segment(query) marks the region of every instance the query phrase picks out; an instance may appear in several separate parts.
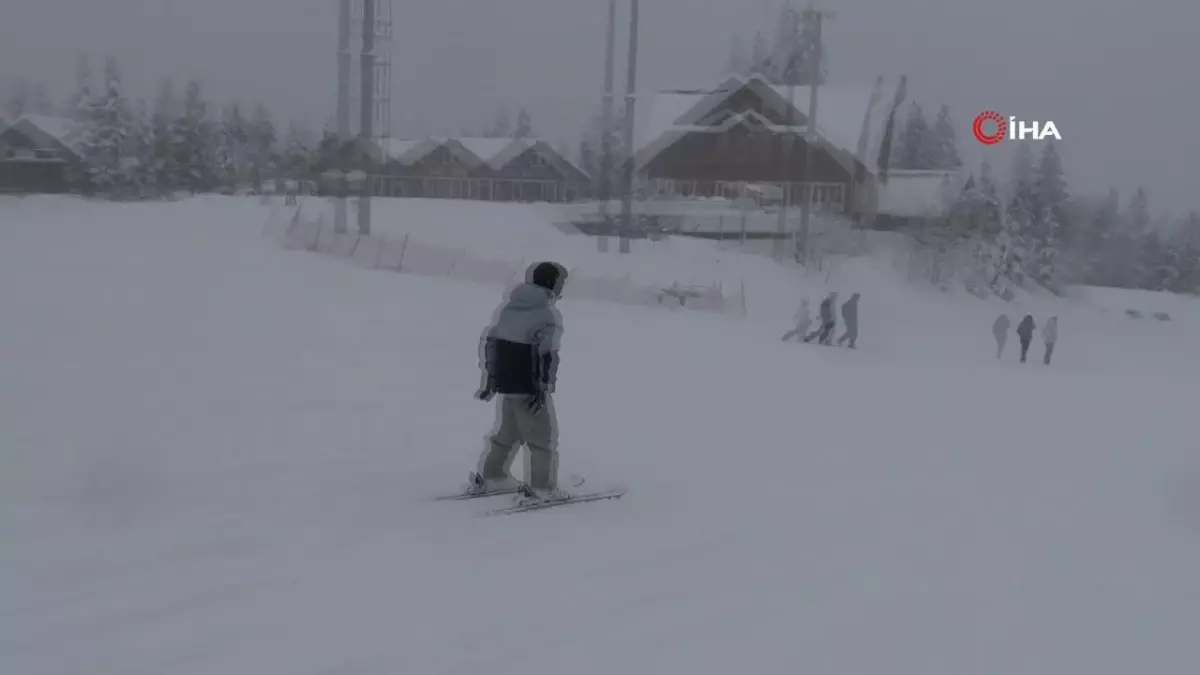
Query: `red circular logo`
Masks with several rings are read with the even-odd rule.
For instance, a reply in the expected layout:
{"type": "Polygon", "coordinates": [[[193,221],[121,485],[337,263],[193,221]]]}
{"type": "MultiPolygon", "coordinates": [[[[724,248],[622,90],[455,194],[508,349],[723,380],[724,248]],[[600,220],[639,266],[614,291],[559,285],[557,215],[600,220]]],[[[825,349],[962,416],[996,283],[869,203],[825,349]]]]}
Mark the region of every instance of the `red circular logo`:
{"type": "Polygon", "coordinates": [[[986,145],[993,145],[998,143],[1007,136],[1008,128],[1008,122],[997,112],[992,110],[988,110],[981,113],[974,119],[972,131],[976,139],[980,142],[986,145]],[[993,132],[989,133],[985,130],[985,125],[990,122],[994,123],[996,128],[993,132]]]}

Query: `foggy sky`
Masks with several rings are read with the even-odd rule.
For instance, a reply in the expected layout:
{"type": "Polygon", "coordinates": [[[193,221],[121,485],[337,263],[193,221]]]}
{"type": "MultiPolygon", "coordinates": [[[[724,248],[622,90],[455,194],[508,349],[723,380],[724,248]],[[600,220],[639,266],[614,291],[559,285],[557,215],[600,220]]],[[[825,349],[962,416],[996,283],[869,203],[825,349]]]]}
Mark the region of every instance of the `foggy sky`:
{"type": "MultiPolygon", "coordinates": [[[[1147,186],[1154,213],[1200,208],[1194,160],[1200,141],[1193,131],[1200,90],[1200,43],[1193,35],[1200,22],[1200,4],[1183,0],[957,0],[825,0],[819,5],[838,14],[825,25],[831,83],[871,84],[877,74],[910,76],[910,95],[921,100],[931,114],[942,101],[950,105],[958,126],[960,150],[973,165],[988,153],[1003,167],[1004,148],[982,148],[969,136],[973,115],[990,108],[1026,120],[1054,120],[1065,139],[1060,146],[1074,193],[1103,191],[1113,184],[1126,197],[1137,184],[1147,186]]],[[[98,71],[105,53],[117,57],[132,95],[152,98],[159,77],[200,78],[211,99],[266,102],[281,121],[291,117],[318,128],[335,110],[336,0],[6,0],[0,12],[0,83],[19,75],[48,82],[56,105],[73,89],[76,52],[90,52],[98,71]]],[[[577,146],[579,129],[598,101],[601,85],[606,0],[394,0],[393,134],[456,134],[465,126],[476,130],[491,119],[497,104],[529,105],[537,135],[577,146]]],[[[768,29],[781,0],[642,0],[639,89],[712,85],[725,73],[730,32],[768,29]]],[[[618,89],[623,89],[623,66],[618,66],[618,89]]]]}

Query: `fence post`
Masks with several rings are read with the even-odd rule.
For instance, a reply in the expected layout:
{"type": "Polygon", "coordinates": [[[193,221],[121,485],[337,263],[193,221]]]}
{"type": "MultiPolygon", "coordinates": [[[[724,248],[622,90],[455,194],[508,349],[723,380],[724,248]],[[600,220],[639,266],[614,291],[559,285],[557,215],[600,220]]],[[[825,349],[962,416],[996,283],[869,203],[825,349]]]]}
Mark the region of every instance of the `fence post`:
{"type": "Polygon", "coordinates": [[[386,246],[387,238],[382,236],[379,240],[377,255],[374,263],[372,269],[378,269],[379,265],[380,265],[383,253],[386,246]]]}
{"type": "Polygon", "coordinates": [[[299,218],[299,209],[286,229],[284,235],[284,239],[285,243],[290,242],[292,238],[294,228],[298,222],[299,218]]]}
{"type": "Polygon", "coordinates": [[[261,231],[260,236],[265,236],[268,230],[273,223],[275,214],[277,209],[273,207],[261,231]]]}
{"type": "Polygon", "coordinates": [[[743,318],[748,318],[748,309],[747,304],[745,282],[743,277],[740,286],[740,291],[742,308],[742,312],[743,318]]]}
{"type": "Polygon", "coordinates": [[[403,259],[405,255],[410,234],[409,232],[406,232],[404,238],[402,242],[402,247],[396,269],[396,271],[403,271],[403,259]]]}
{"type": "Polygon", "coordinates": [[[321,236],[322,224],[319,219],[318,223],[317,221],[316,235],[309,251],[310,252],[319,252],[319,245],[321,236]]]}

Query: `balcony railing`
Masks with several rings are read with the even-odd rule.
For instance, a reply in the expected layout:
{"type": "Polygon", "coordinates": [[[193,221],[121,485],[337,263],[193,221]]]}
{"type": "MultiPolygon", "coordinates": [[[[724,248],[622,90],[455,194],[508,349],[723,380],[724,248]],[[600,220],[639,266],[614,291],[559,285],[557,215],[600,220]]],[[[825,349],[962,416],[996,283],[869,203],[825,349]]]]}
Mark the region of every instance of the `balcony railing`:
{"type": "Polygon", "coordinates": [[[799,182],[777,183],[660,179],[649,179],[644,186],[644,197],[649,198],[722,198],[732,200],[748,200],[760,207],[782,204],[799,205],[807,198],[811,204],[824,210],[839,211],[844,210],[846,197],[845,184],[833,182],[799,182]]]}

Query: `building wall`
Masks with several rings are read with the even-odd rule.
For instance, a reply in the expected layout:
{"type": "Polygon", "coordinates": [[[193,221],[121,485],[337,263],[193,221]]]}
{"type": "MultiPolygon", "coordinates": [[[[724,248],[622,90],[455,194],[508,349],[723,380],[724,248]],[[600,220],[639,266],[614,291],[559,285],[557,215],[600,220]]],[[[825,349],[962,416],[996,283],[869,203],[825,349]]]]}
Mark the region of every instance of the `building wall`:
{"type": "Polygon", "coordinates": [[[68,191],[65,176],[66,161],[60,158],[61,154],[56,148],[40,148],[37,143],[21,132],[11,127],[0,132],[0,192],[41,193],[63,193],[68,191]]]}
{"type": "Polygon", "coordinates": [[[650,161],[645,168],[645,177],[696,180],[775,182],[807,180],[811,182],[850,182],[852,175],[826,151],[818,147],[812,153],[809,161],[810,173],[805,177],[805,143],[801,138],[794,141],[790,161],[785,167],[783,163],[784,142],[780,136],[766,131],[750,131],[742,127],[736,127],[724,133],[695,133],[686,135],[650,161]]]}
{"type": "Polygon", "coordinates": [[[688,186],[687,190],[707,196],[719,195],[728,192],[730,184],[789,184],[789,203],[800,203],[805,190],[811,189],[819,202],[831,202],[836,208],[849,209],[855,202],[855,186],[851,172],[825,149],[817,147],[811,153],[806,174],[805,142],[795,138],[789,163],[785,166],[783,160],[783,138],[765,130],[737,126],[724,133],[694,133],[686,135],[654,157],[643,170],[643,177],[651,184],[660,183],[664,179],[688,186]]]}

